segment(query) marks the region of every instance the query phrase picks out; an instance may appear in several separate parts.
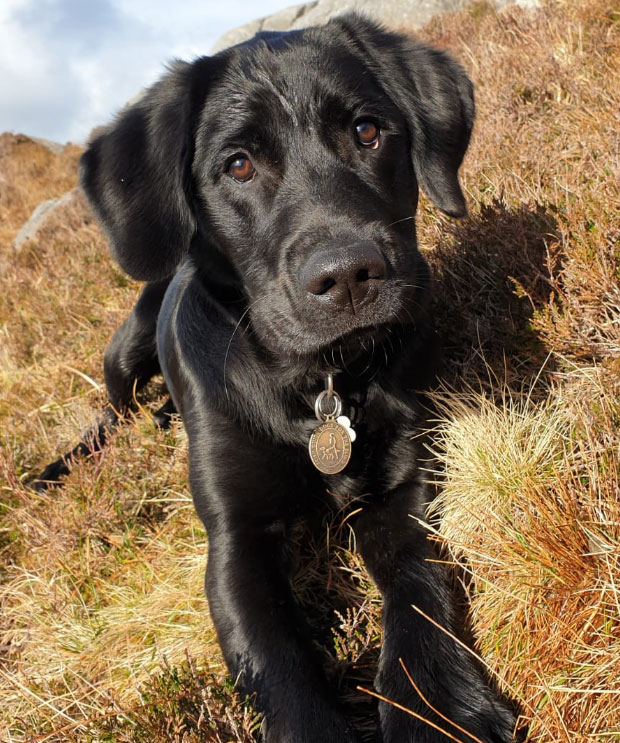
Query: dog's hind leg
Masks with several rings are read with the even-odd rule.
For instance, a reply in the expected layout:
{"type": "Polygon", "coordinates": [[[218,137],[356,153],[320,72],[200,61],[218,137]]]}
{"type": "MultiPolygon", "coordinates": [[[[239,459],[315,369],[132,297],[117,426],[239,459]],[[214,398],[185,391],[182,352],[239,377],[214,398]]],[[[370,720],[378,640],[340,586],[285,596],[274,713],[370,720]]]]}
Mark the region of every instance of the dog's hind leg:
{"type": "MultiPolygon", "coordinates": [[[[156,345],[156,325],[163,298],[172,277],[170,277],[160,281],[148,283],[144,288],[130,315],[112,337],[104,356],[104,374],[109,403],[100,419],[86,432],[77,446],[47,466],[43,472],[31,481],[31,486],[38,491],[43,491],[58,482],[60,478],[69,472],[72,461],[78,456],[86,456],[102,449],[110,433],[125,413],[134,406],[135,393],[146,385],[151,378],[160,371],[156,345]]],[[[154,415],[155,424],[166,428],[175,409],[170,399],[154,415]]]]}

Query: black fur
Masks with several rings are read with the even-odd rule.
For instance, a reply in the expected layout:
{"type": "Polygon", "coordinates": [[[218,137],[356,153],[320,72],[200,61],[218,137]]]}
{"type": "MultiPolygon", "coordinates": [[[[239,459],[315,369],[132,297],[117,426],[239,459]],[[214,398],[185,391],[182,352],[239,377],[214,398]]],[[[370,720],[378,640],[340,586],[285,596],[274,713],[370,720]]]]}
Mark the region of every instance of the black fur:
{"type": "MultiPolygon", "coordinates": [[[[419,444],[412,438],[422,419],[419,391],[433,378],[434,337],[429,310],[429,271],[417,249],[414,220],[419,184],[441,210],[456,217],[465,214],[465,202],[456,176],[468,144],[474,116],[473,89],[463,69],[443,53],[350,14],[321,28],[266,34],[209,58],[178,64],[90,145],[82,160],[82,185],[108,236],[114,255],[131,276],[150,281],[130,318],[115,335],[106,354],[106,378],[111,402],[120,410],[130,405],[135,379],[140,386],[160,368],[189,435],[191,491],[210,538],[206,591],[221,646],[231,674],[265,714],[264,739],[274,743],[343,743],[357,738],[334,702],[312,648],[297,619],[286,568],[286,544],[294,524],[318,511],[354,503],[359,512],[351,518],[359,549],[384,598],[384,642],[375,686],[381,694],[425,716],[464,741],[470,738],[428,710],[398,666],[401,658],[424,695],[447,717],[487,743],[511,741],[514,717],[489,688],[469,654],[410,607],[414,603],[443,627],[458,634],[455,602],[421,521],[432,494],[418,468],[419,444]],[[336,372],[335,385],[358,432],[350,464],[341,475],[323,476],[310,463],[307,440],[316,424],[313,405],[329,371],[336,372]],[[250,158],[256,170],[253,179],[238,183],[227,170],[241,156],[250,158]],[[380,131],[377,148],[362,145],[355,134],[359,121],[369,121],[380,131]]],[[[440,732],[391,705],[380,704],[380,738],[385,743],[445,741],[440,732]]]]}

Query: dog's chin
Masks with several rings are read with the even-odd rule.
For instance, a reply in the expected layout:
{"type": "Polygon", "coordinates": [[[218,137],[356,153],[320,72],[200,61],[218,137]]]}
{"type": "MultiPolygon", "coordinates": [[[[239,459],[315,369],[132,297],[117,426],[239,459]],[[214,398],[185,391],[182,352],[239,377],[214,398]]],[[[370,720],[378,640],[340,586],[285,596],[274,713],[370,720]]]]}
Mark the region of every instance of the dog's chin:
{"type": "Polygon", "coordinates": [[[401,350],[405,335],[409,337],[425,324],[422,319],[427,315],[427,282],[423,282],[414,292],[386,296],[354,315],[347,313],[328,315],[315,312],[286,312],[261,302],[252,307],[249,320],[253,331],[249,336],[263,348],[279,366],[286,365],[293,369],[317,370],[334,369],[350,370],[356,376],[363,370],[377,367],[381,361],[385,364],[401,350]]]}
{"type": "Polygon", "coordinates": [[[290,367],[303,368],[312,373],[321,373],[340,370],[350,372],[354,377],[367,376],[374,376],[395,352],[402,347],[402,337],[406,328],[403,323],[386,323],[370,325],[347,330],[339,335],[332,333],[327,337],[320,333],[304,335],[303,343],[290,344],[280,337],[279,342],[266,344],[270,351],[282,361],[286,360],[290,367]]]}
{"type": "Polygon", "coordinates": [[[386,340],[396,334],[396,328],[390,324],[384,323],[351,330],[335,338],[324,340],[319,339],[314,347],[309,350],[309,354],[318,358],[336,360],[336,365],[341,367],[342,363],[349,365],[373,355],[386,340]]]}

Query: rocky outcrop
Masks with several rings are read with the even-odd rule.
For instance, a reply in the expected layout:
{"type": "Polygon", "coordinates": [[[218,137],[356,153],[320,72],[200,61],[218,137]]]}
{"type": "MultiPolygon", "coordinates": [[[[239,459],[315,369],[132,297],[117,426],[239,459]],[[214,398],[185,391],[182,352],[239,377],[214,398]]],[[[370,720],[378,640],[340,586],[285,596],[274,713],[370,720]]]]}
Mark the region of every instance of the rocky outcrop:
{"type": "Polygon", "coordinates": [[[55,202],[75,186],[77,177],[77,165],[82,148],[72,144],[64,145],[19,134],[5,133],[0,135],[0,254],[8,256],[12,245],[21,248],[33,235],[33,225],[39,225],[53,209],[53,203],[42,204],[46,201],[55,202]],[[28,222],[28,229],[23,228],[28,222]]]}
{"type": "MultiPolygon", "coordinates": [[[[282,31],[324,24],[332,17],[351,11],[360,12],[389,27],[405,27],[413,30],[424,25],[435,15],[445,12],[458,11],[471,4],[472,0],[315,0],[309,3],[293,6],[269,16],[256,20],[227,32],[217,41],[212,50],[214,52],[242,42],[258,32],[267,30],[282,31]]],[[[498,8],[510,4],[516,4],[528,7],[538,6],[538,0],[494,0],[493,4],[498,8]]]]}

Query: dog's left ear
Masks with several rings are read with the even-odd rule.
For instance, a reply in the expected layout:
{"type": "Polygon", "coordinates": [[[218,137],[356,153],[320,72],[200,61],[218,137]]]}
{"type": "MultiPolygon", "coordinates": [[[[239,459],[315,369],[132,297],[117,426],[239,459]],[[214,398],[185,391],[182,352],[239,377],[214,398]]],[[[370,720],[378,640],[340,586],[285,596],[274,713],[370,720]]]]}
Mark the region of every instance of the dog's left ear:
{"type": "Polygon", "coordinates": [[[363,52],[379,83],[403,113],[409,126],[412,145],[412,160],[416,178],[425,192],[438,207],[450,216],[458,217],[466,215],[466,203],[458,179],[458,171],[469,143],[475,115],[473,86],[464,69],[447,54],[408,37],[383,30],[368,20],[352,14],[338,19],[348,32],[358,49],[363,52]]]}
{"type": "Polygon", "coordinates": [[[205,99],[211,73],[212,61],[204,56],[192,63],[176,62],[162,79],[144,92],[141,98],[122,111],[112,125],[103,130],[89,145],[81,159],[81,185],[108,238],[111,250],[118,262],[133,278],[151,281],[171,275],[188,250],[197,228],[191,203],[191,167],[194,150],[194,131],[197,117],[205,99]]]}

